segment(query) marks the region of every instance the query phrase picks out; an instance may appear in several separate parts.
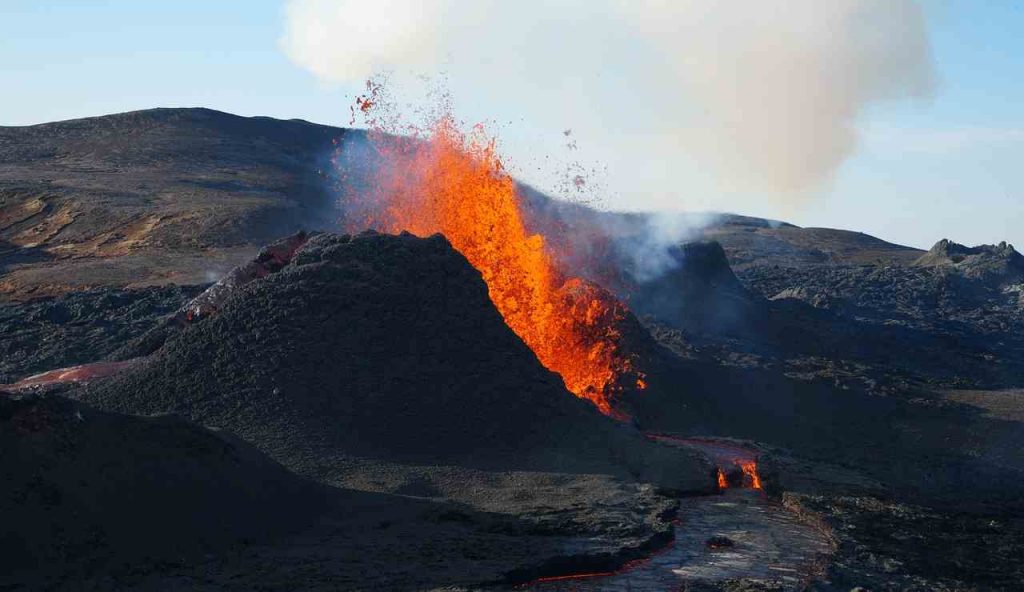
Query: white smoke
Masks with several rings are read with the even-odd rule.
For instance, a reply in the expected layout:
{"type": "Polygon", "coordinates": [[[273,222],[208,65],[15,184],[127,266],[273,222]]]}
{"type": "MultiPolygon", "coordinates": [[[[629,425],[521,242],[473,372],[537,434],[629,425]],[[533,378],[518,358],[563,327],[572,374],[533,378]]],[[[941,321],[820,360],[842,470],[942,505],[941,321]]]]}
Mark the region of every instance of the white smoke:
{"type": "Polygon", "coordinates": [[[778,190],[797,191],[822,183],[856,148],[856,118],[872,101],[929,94],[933,83],[923,9],[909,0],[783,0],[734,3],[709,0],[650,0],[644,4],[649,10],[637,10],[634,1],[628,13],[640,30],[670,58],[665,62],[683,93],[704,110],[701,120],[679,130],[685,141],[722,160],[722,168],[778,190]]]}
{"type": "Polygon", "coordinates": [[[293,61],[330,83],[359,83],[378,70],[446,73],[457,101],[509,115],[537,129],[560,130],[571,126],[578,137],[600,145],[611,176],[649,193],[672,195],[691,208],[674,172],[681,162],[712,171],[725,191],[752,189],[789,195],[818,190],[854,151],[858,141],[858,118],[875,101],[927,96],[934,85],[926,18],[916,0],[564,0],[556,3],[537,0],[288,0],[282,48],[293,61]]]}
{"type": "Polygon", "coordinates": [[[433,68],[441,56],[442,15],[447,3],[441,0],[417,1],[403,0],[343,1],[321,0],[288,1],[285,10],[285,34],[281,41],[283,49],[290,58],[327,82],[342,82],[361,81],[383,69],[390,69],[397,65],[429,69],[433,68]]]}

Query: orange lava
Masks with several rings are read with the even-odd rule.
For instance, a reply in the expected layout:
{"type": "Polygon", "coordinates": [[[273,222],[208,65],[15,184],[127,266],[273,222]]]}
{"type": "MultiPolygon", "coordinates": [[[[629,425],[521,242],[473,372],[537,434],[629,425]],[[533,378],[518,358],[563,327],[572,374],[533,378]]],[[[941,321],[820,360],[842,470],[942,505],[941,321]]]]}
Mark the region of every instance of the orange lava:
{"type": "MultiPolygon", "coordinates": [[[[756,461],[750,460],[740,460],[738,459],[733,461],[734,465],[740,468],[744,476],[742,487],[747,487],[758,490],[762,489],[762,484],[757,470],[756,461]]],[[[729,486],[725,473],[721,468],[717,468],[717,480],[719,489],[727,489],[729,486]]]]}
{"type": "Polygon", "coordinates": [[[683,445],[696,448],[705,453],[717,467],[717,482],[719,489],[726,489],[730,487],[726,470],[734,474],[734,470],[737,466],[743,473],[741,488],[763,489],[762,482],[757,469],[757,452],[743,447],[736,444],[709,438],[683,438],[666,434],[646,433],[646,437],[652,440],[677,445],[683,445]]]}
{"type": "Polygon", "coordinates": [[[761,481],[757,471],[756,461],[737,461],[738,466],[739,465],[745,476],[749,478],[753,489],[762,489],[761,481]]]}
{"type": "Polygon", "coordinates": [[[529,233],[524,223],[521,199],[495,148],[495,143],[478,124],[466,135],[449,114],[439,117],[427,134],[417,138],[402,138],[382,133],[370,133],[375,149],[387,163],[369,186],[359,187],[360,195],[349,201],[351,207],[346,223],[352,231],[367,228],[394,233],[406,230],[421,237],[440,232],[482,274],[491,299],[509,327],[531,348],[544,366],[560,375],[569,391],[595,404],[602,413],[622,420],[627,417],[612,406],[612,399],[625,383],[644,389],[644,377],[634,366],[632,358],[621,351],[619,324],[626,310],[605,291],[585,281],[564,275],[557,270],[543,236],[529,233]]]}

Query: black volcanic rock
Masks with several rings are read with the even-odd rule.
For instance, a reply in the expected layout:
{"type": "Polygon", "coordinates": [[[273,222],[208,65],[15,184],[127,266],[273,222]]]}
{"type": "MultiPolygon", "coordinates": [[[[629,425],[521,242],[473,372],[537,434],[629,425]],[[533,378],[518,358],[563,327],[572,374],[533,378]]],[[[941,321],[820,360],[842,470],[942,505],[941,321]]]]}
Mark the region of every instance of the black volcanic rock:
{"type": "Polygon", "coordinates": [[[974,247],[968,247],[943,238],[912,264],[919,267],[939,267],[952,268],[966,277],[974,279],[1004,280],[1018,280],[1024,277],[1024,257],[1005,241],[997,245],[982,245],[974,247]]]}
{"type": "Polygon", "coordinates": [[[172,315],[166,315],[148,331],[131,339],[119,349],[110,354],[111,360],[124,361],[149,355],[158,349],[171,337],[188,325],[215,313],[226,300],[239,289],[255,280],[279,271],[290,262],[296,250],[308,241],[310,234],[303,230],[266,245],[251,261],[234,268],[213,284],[183,304],[172,315]]]}
{"type": "Polygon", "coordinates": [[[24,303],[0,303],[0,354],[0,383],[10,383],[35,373],[95,361],[124,346],[126,342],[157,327],[165,317],[202,291],[200,287],[165,286],[137,289],[98,289],[39,299],[24,303]]]}
{"type": "Polygon", "coordinates": [[[231,294],[214,315],[183,330],[139,368],[101,384],[92,385],[77,396],[103,408],[132,413],[177,412],[203,424],[228,428],[297,472],[327,481],[336,467],[355,458],[414,463],[447,463],[487,469],[601,472],[652,481],[675,490],[712,488],[708,465],[643,439],[636,431],[600,415],[590,403],[573,397],[508,327],[490,301],[480,274],[438,234],[428,239],[367,233],[355,237],[324,234],[313,237],[281,271],[246,285],[231,294]]]}
{"type": "Polygon", "coordinates": [[[141,418],[108,413],[56,396],[16,396],[0,393],[0,542],[0,584],[31,581],[31,574],[53,576],[59,573],[102,573],[113,566],[145,562],[190,560],[246,539],[260,539],[303,527],[323,506],[322,489],[293,475],[246,444],[225,434],[213,432],[172,416],[141,418]]]}

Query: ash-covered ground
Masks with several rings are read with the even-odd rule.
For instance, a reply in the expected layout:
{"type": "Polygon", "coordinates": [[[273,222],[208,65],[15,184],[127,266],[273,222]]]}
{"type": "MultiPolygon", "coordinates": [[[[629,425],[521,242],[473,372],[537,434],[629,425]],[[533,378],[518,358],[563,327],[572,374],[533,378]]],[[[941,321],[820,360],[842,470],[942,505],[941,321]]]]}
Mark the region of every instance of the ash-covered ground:
{"type": "MultiPolygon", "coordinates": [[[[309,123],[166,109],[0,131],[0,383],[13,383],[48,369],[142,356],[113,377],[0,395],[0,471],[6,484],[0,536],[10,568],[0,583],[13,589],[497,589],[548,576],[614,571],[671,546],[688,523],[739,528],[723,505],[700,514],[715,488],[714,467],[698,452],[657,444],[643,434],[727,438],[758,452],[766,518],[745,540],[787,541],[771,525],[799,521],[827,537],[832,554],[792,585],[723,571],[722,579],[677,577],[678,589],[1013,590],[1019,585],[1024,543],[1024,265],[1009,244],[967,247],[945,239],[926,252],[858,234],[726,215],[705,228],[695,242],[673,245],[663,274],[643,278],[621,253],[644,227],[641,215],[620,215],[602,252],[607,269],[586,270],[631,307],[626,344],[641,357],[650,384],[618,401],[636,422],[618,424],[571,395],[502,322],[477,272],[440,237],[316,235],[279,269],[233,291],[213,315],[183,324],[175,313],[212,282],[270,242],[302,228],[333,228],[326,157],[352,133],[309,123]]],[[[528,194],[535,227],[564,229],[583,219],[616,216],[560,206],[528,194]]],[[[773,556],[742,547],[738,557],[773,556]]],[[[712,573],[693,564],[684,573],[712,573]]]]}

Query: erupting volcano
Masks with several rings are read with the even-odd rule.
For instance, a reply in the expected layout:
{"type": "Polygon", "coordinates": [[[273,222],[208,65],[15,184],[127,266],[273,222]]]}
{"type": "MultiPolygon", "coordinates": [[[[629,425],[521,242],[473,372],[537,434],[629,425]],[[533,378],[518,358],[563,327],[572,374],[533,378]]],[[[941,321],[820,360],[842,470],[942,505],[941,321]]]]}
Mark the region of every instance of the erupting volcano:
{"type": "MultiPolygon", "coordinates": [[[[370,139],[376,156],[382,157],[388,166],[379,167],[367,184],[346,187],[343,200],[347,211],[345,224],[352,232],[368,228],[391,233],[406,231],[422,236],[441,232],[483,276],[491,299],[509,327],[531,348],[544,366],[560,375],[569,391],[594,403],[603,414],[623,419],[626,415],[613,407],[612,399],[626,385],[644,389],[644,374],[638,370],[632,357],[622,350],[619,326],[626,309],[606,291],[584,280],[564,274],[555,266],[549,243],[539,234],[530,234],[525,225],[521,197],[496,150],[495,143],[478,123],[468,135],[462,131],[450,114],[444,114],[431,126],[430,133],[401,138],[385,133],[376,119],[370,119],[370,139]]],[[[369,86],[372,94],[357,101],[358,110],[365,115],[381,104],[376,94],[380,87],[369,86]]]]}

